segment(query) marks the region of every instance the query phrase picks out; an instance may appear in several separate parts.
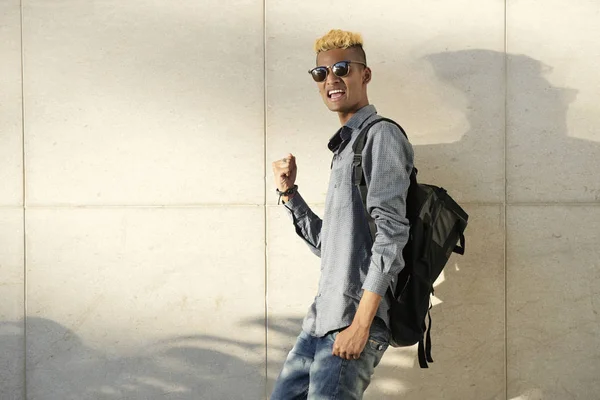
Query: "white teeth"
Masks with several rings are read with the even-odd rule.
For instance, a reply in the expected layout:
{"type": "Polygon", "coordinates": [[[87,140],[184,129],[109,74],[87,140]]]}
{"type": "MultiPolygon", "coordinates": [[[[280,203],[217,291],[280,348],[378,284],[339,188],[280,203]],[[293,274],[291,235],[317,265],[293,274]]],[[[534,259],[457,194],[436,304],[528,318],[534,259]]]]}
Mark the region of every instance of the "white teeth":
{"type": "Polygon", "coordinates": [[[330,92],[329,90],[329,95],[331,95],[337,93],[344,93],[344,91],[342,90],[331,90],[330,92]]]}

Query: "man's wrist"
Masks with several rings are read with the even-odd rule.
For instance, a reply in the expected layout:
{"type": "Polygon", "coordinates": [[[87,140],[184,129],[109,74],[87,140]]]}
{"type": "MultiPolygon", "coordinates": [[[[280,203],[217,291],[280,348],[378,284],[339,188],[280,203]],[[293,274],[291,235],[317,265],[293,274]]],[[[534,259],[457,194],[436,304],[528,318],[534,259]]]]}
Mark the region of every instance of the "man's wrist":
{"type": "Polygon", "coordinates": [[[287,202],[293,198],[296,194],[296,192],[293,193],[293,194],[285,196],[282,196],[281,198],[283,202],[287,202]]]}
{"type": "Polygon", "coordinates": [[[298,187],[299,186],[295,185],[291,188],[290,188],[285,191],[280,191],[279,188],[276,188],[276,192],[279,196],[279,200],[278,203],[279,205],[282,200],[284,203],[292,199],[297,192],[298,187]]]}
{"type": "Polygon", "coordinates": [[[297,191],[298,187],[298,185],[293,185],[293,186],[289,188],[285,191],[280,191],[279,188],[276,188],[276,193],[280,196],[288,196],[293,194],[297,191]]]}
{"type": "Polygon", "coordinates": [[[361,310],[358,310],[353,319],[352,324],[353,325],[358,329],[360,329],[369,330],[373,321],[373,319],[370,314],[372,313],[369,313],[361,312],[361,310]]]}
{"type": "Polygon", "coordinates": [[[360,331],[365,332],[370,331],[371,326],[372,325],[368,323],[355,318],[352,323],[352,324],[357,331],[360,331]]]}

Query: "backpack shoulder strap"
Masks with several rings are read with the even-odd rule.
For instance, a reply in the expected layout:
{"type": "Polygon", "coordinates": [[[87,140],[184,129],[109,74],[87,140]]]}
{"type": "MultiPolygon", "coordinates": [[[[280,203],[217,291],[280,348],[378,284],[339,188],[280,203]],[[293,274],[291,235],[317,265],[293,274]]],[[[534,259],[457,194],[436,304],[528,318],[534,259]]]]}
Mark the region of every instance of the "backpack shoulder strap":
{"type": "MultiPolygon", "coordinates": [[[[353,183],[357,188],[359,192],[367,218],[369,224],[372,240],[375,241],[376,228],[375,224],[368,212],[366,202],[368,189],[366,183],[362,166],[362,154],[366,141],[368,131],[375,125],[380,122],[384,121],[392,123],[398,127],[404,136],[408,139],[407,135],[401,126],[393,120],[381,117],[371,122],[361,130],[353,145],[354,156],[352,169],[353,173],[353,183]]],[[[411,182],[416,181],[416,169],[414,167],[410,178],[411,182]]]]}
{"type": "Polygon", "coordinates": [[[366,141],[367,134],[371,127],[372,127],[378,123],[384,121],[391,123],[397,126],[405,137],[408,138],[403,128],[399,124],[392,120],[387,118],[381,117],[371,122],[365,127],[361,131],[358,136],[353,145],[354,154],[362,157],[362,152],[364,148],[366,141]]]}
{"type": "Polygon", "coordinates": [[[360,185],[364,181],[362,165],[362,154],[366,141],[368,131],[375,125],[380,122],[384,121],[392,123],[398,127],[404,136],[408,139],[407,135],[401,126],[393,120],[381,117],[371,122],[361,130],[353,145],[354,156],[353,165],[353,183],[358,187],[364,186],[364,194],[361,190],[361,196],[363,199],[363,204],[366,200],[366,185],[360,185]]]}

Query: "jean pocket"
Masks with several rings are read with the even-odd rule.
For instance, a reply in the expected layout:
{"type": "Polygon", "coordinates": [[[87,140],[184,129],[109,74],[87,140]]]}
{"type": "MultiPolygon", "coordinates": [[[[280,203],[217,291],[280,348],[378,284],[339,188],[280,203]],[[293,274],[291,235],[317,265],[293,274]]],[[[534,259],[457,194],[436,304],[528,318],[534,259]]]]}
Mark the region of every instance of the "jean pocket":
{"type": "Polygon", "coordinates": [[[341,330],[338,330],[331,332],[327,335],[329,339],[333,342],[335,342],[337,335],[344,329],[339,329],[341,330]]]}
{"type": "Polygon", "coordinates": [[[375,351],[383,353],[388,347],[389,346],[389,342],[385,342],[371,336],[370,336],[367,343],[367,346],[371,349],[375,351]]]}

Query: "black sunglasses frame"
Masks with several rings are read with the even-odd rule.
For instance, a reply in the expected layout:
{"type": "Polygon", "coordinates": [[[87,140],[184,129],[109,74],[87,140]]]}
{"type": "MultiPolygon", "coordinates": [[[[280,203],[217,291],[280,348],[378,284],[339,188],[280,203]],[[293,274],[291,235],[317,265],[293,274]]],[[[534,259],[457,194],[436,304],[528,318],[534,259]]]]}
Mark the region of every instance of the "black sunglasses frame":
{"type": "Polygon", "coordinates": [[[347,76],[350,72],[350,64],[360,64],[367,67],[367,64],[362,62],[345,60],[334,63],[334,64],[330,66],[319,66],[312,69],[307,72],[314,78],[312,79],[319,83],[326,80],[330,70],[332,71],[332,73],[338,77],[343,77],[347,76]],[[337,74],[333,69],[339,64],[346,64],[345,67],[348,71],[342,75],[337,74]],[[325,77],[321,80],[317,80],[313,72],[318,70],[325,70],[325,77]]]}

